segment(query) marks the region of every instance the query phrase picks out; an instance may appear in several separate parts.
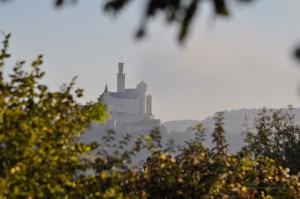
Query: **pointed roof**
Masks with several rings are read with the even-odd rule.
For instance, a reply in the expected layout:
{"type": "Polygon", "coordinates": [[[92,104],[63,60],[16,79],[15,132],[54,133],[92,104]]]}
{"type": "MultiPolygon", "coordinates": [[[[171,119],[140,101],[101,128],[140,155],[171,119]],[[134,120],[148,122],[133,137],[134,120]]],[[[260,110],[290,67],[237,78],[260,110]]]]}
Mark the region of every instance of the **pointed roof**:
{"type": "Polygon", "coordinates": [[[139,87],[147,87],[147,84],[143,81],[142,81],[136,86],[139,87]]]}
{"type": "Polygon", "coordinates": [[[103,93],[108,93],[108,88],[106,83],[105,89],[103,93]]]}
{"type": "Polygon", "coordinates": [[[99,100],[103,100],[103,99],[106,93],[107,94],[109,95],[110,93],[109,94],[107,83],[105,87],[105,88],[102,94],[100,95],[99,100]]]}

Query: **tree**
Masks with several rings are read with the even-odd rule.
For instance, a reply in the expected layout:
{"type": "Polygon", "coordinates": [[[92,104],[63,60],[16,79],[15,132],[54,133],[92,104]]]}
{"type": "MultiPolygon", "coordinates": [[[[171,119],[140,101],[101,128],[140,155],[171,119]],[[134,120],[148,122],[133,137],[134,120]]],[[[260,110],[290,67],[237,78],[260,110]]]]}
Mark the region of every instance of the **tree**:
{"type": "MultiPolygon", "coordinates": [[[[289,170],[277,165],[274,160],[267,157],[260,157],[253,159],[248,155],[231,154],[231,155],[225,153],[223,133],[224,135],[222,113],[217,113],[215,117],[216,122],[215,127],[214,139],[220,141],[215,141],[215,148],[220,150],[211,149],[204,147],[200,141],[193,140],[188,143],[179,155],[175,157],[168,153],[157,151],[146,161],[142,171],[137,173],[137,179],[126,191],[135,198],[296,198],[300,196],[300,184],[298,176],[289,176],[289,170]]],[[[202,125],[198,125],[197,130],[203,134],[204,128],[200,129],[202,125]]]]}
{"type": "Polygon", "coordinates": [[[249,131],[246,136],[245,140],[248,145],[248,149],[254,153],[255,157],[265,156],[275,160],[279,165],[290,168],[292,174],[297,174],[300,170],[300,162],[299,158],[300,154],[300,126],[295,124],[294,119],[295,116],[291,114],[292,108],[293,107],[289,107],[289,112],[283,112],[283,110],[268,110],[265,108],[258,114],[258,118],[255,119],[254,127],[254,131],[249,131]]]}
{"type": "Polygon", "coordinates": [[[45,74],[40,68],[43,62],[41,54],[31,65],[31,71],[28,73],[23,70],[24,61],[18,62],[13,69],[14,73],[10,75],[9,81],[5,81],[2,73],[6,58],[10,57],[8,50],[9,39],[10,35],[6,35],[3,43],[4,47],[1,52],[0,57],[0,157],[0,198],[43,198],[47,197],[54,198],[62,198],[67,196],[74,197],[81,192],[81,185],[78,175],[86,171],[88,161],[83,160],[92,150],[98,146],[96,143],[84,144],[79,142],[79,138],[92,122],[103,122],[108,115],[105,110],[103,104],[99,103],[89,103],[82,107],[74,99],[82,96],[82,89],[73,90],[74,84],[74,79],[70,84],[63,87],[62,91],[58,92],[50,92],[45,85],[39,83],[45,74]],[[75,96],[71,93],[75,91],[75,96]]]}
{"type": "Polygon", "coordinates": [[[223,124],[224,117],[224,113],[222,112],[217,112],[215,115],[214,119],[215,121],[215,128],[213,134],[212,133],[213,139],[213,143],[217,144],[215,145],[217,146],[213,148],[213,150],[217,150],[219,154],[220,153],[225,152],[226,154],[226,149],[228,146],[227,144],[226,146],[225,132],[223,128],[224,122],[223,124]]]}

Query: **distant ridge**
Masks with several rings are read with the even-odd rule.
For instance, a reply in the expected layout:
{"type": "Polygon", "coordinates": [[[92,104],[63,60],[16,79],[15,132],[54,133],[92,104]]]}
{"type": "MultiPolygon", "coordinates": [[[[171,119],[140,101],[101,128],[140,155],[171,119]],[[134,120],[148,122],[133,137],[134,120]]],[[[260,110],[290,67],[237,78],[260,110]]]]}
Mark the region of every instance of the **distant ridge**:
{"type": "MultiPolygon", "coordinates": [[[[238,151],[245,145],[244,140],[244,133],[246,132],[246,128],[244,127],[245,119],[244,119],[246,115],[248,122],[248,127],[251,128],[253,127],[254,118],[256,118],[261,109],[237,109],[239,110],[224,111],[224,128],[226,132],[226,139],[228,144],[230,145],[229,150],[234,153],[238,151]]],[[[194,131],[190,127],[194,127],[197,123],[201,122],[204,127],[208,129],[207,134],[205,138],[204,144],[208,147],[212,147],[212,139],[211,135],[214,129],[214,123],[213,116],[211,116],[201,121],[197,120],[183,120],[169,121],[164,123],[161,129],[162,145],[164,145],[169,139],[173,139],[177,145],[178,144],[183,145],[187,141],[191,140],[194,136],[194,131]]],[[[108,129],[105,125],[101,124],[92,124],[90,130],[89,128],[80,140],[86,143],[90,143],[94,141],[98,141],[102,142],[102,137],[107,133],[105,133],[108,129]]],[[[295,108],[292,112],[295,116],[295,123],[300,125],[300,108],[295,108]]],[[[135,157],[133,161],[135,164],[142,160],[150,154],[143,152],[135,157]]],[[[122,134],[117,133],[115,137],[117,141],[122,139],[122,134]]],[[[133,137],[137,136],[137,133],[132,133],[133,137]]],[[[147,134],[148,132],[142,132],[138,134],[147,134]]],[[[287,111],[289,109],[286,108],[281,110],[287,111]]],[[[132,145],[134,140],[131,141],[130,145],[132,145]]],[[[111,148],[111,152],[113,152],[111,148]]]]}
{"type": "Polygon", "coordinates": [[[181,132],[185,131],[188,127],[194,126],[201,121],[197,120],[173,120],[171,121],[165,122],[163,125],[166,127],[169,132],[173,131],[177,131],[181,132]]]}
{"type": "MultiPolygon", "coordinates": [[[[253,128],[254,120],[257,116],[257,114],[263,109],[238,109],[236,110],[228,111],[224,111],[224,127],[226,134],[226,138],[232,152],[236,152],[240,150],[242,146],[244,146],[244,133],[246,133],[246,127],[244,126],[246,122],[244,118],[247,118],[247,124],[249,129],[253,128]]],[[[201,121],[199,120],[184,120],[168,121],[163,124],[166,128],[168,133],[167,138],[173,138],[176,142],[181,144],[190,139],[193,138],[193,132],[188,128],[194,126],[198,123],[202,123],[204,127],[208,129],[205,145],[211,146],[211,136],[210,136],[214,129],[214,123],[213,116],[211,116],[201,121]]],[[[292,112],[295,116],[295,123],[300,125],[300,108],[294,108],[292,112]]],[[[282,111],[288,111],[288,108],[283,108],[282,111]]]]}

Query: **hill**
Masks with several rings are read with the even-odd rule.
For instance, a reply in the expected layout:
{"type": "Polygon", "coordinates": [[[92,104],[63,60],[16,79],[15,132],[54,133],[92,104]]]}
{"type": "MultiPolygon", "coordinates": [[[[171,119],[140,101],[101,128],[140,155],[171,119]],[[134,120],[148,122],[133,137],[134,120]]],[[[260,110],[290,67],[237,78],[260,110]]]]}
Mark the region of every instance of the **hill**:
{"type": "MultiPolygon", "coordinates": [[[[246,133],[246,129],[245,124],[247,119],[248,128],[253,128],[254,120],[261,109],[237,109],[239,110],[224,111],[224,129],[226,133],[226,140],[229,145],[229,150],[232,152],[237,152],[245,145],[244,141],[244,133],[246,133]]],[[[161,129],[162,145],[166,144],[168,140],[173,139],[176,145],[182,145],[186,142],[194,138],[194,130],[190,127],[194,127],[198,123],[202,123],[205,128],[207,128],[207,135],[205,138],[204,144],[208,147],[212,147],[212,139],[211,135],[214,129],[214,121],[213,116],[211,116],[201,121],[197,120],[185,120],[169,121],[164,123],[161,129]]],[[[102,141],[102,137],[106,134],[104,133],[108,130],[103,124],[97,125],[93,124],[89,130],[83,135],[82,140],[83,142],[88,143],[95,141],[102,141]]],[[[136,164],[148,157],[149,153],[143,150],[141,153],[136,156],[132,163],[136,164]]],[[[296,108],[292,112],[295,116],[295,122],[300,125],[300,108],[296,108]]],[[[122,139],[123,135],[122,133],[116,133],[115,139],[114,143],[122,139]]],[[[134,139],[140,134],[145,134],[148,132],[133,132],[129,134],[131,134],[134,139]]],[[[133,140],[129,145],[132,146],[133,144],[133,140]]],[[[288,109],[282,109],[286,111],[288,109]]]]}
{"type": "MultiPolygon", "coordinates": [[[[257,116],[261,109],[237,109],[239,110],[224,111],[224,129],[226,133],[226,138],[227,142],[230,146],[229,148],[231,152],[236,152],[241,149],[244,145],[244,133],[246,133],[246,123],[249,129],[253,128],[254,120],[257,116]]],[[[164,139],[174,139],[178,144],[182,144],[186,141],[193,138],[194,134],[190,127],[194,126],[198,123],[202,123],[205,128],[207,128],[207,134],[205,144],[207,146],[211,146],[211,135],[214,129],[214,121],[213,116],[211,116],[201,121],[197,120],[186,120],[168,121],[163,124],[166,128],[168,134],[164,134],[164,139]]],[[[295,116],[295,120],[296,124],[300,125],[300,108],[295,108],[292,112],[295,116]]],[[[286,111],[289,109],[284,109],[282,110],[286,111]]]]}

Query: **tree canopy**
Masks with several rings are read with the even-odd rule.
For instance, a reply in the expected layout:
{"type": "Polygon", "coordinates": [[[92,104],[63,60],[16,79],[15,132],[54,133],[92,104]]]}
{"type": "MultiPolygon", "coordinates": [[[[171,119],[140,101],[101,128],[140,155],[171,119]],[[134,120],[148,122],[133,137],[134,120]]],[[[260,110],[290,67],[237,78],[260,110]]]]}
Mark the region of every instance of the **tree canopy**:
{"type": "Polygon", "coordinates": [[[285,167],[289,167],[291,169],[291,173],[296,174],[300,171],[300,126],[295,124],[295,116],[291,114],[292,108],[291,106],[288,112],[284,112],[281,110],[268,110],[265,108],[258,114],[258,118],[255,119],[254,126],[254,130],[248,132],[245,140],[248,145],[250,151],[252,151],[256,157],[265,156],[273,159],[281,165],[285,167]]]}

